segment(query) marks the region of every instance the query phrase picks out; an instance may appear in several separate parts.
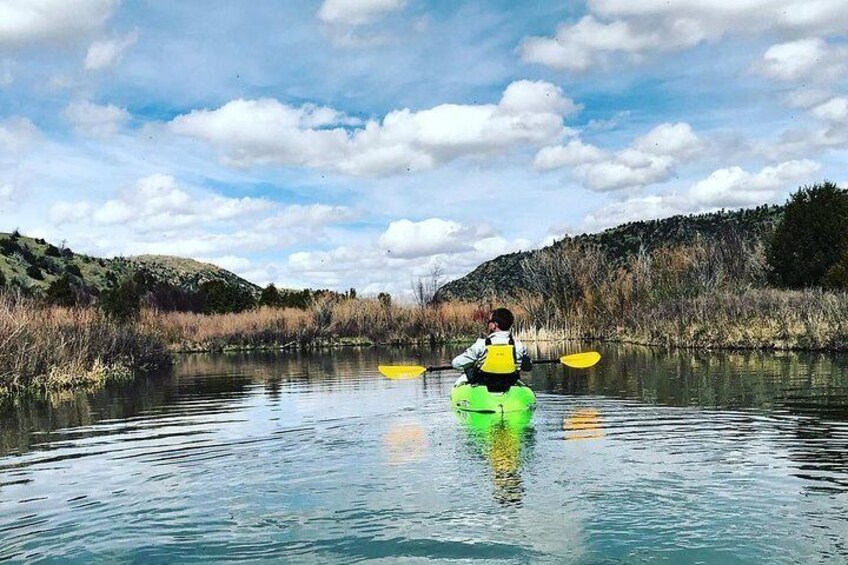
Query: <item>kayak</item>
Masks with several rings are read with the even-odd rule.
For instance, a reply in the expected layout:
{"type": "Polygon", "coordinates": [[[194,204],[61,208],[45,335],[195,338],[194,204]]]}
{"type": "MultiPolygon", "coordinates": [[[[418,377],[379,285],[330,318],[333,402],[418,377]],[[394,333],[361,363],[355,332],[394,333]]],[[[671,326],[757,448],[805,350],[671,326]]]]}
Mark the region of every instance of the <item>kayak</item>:
{"type": "Polygon", "coordinates": [[[453,387],[450,397],[451,405],[459,411],[483,413],[507,413],[527,411],[533,410],[536,406],[536,397],[530,388],[520,383],[513,386],[504,392],[490,392],[485,385],[471,385],[464,383],[453,387]]]}

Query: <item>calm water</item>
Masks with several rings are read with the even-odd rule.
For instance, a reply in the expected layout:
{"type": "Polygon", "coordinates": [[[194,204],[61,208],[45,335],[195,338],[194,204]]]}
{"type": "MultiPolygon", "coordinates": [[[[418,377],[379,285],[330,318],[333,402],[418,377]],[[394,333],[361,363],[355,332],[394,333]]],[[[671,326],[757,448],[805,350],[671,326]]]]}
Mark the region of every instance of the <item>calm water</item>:
{"type": "Polygon", "coordinates": [[[443,362],[456,351],[348,350],[312,356],[277,354],[183,357],[173,374],[92,394],[59,395],[47,403],[21,404],[0,417],[0,560],[131,563],[235,561],[310,563],[397,562],[615,563],[619,562],[722,563],[844,563],[848,557],[848,359],[816,354],[699,354],[628,348],[602,348],[602,365],[584,372],[543,367],[527,379],[539,395],[539,408],[532,419],[459,418],[446,401],[454,374],[432,375],[416,381],[387,382],[375,370],[378,363],[408,361],[443,362]]]}

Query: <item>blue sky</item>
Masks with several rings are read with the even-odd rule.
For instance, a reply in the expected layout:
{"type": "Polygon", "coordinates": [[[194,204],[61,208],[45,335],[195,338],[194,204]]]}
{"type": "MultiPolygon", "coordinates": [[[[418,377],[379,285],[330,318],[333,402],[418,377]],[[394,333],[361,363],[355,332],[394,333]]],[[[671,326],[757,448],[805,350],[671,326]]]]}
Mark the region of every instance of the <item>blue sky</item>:
{"type": "Polygon", "coordinates": [[[589,0],[585,2],[427,2],[411,0],[222,1],[0,0],[0,230],[22,230],[97,256],[165,253],[214,262],[258,283],[408,294],[411,281],[438,266],[450,278],[465,274],[481,262],[502,253],[538,247],[569,233],[595,231],[627,221],[784,201],[796,187],[828,178],[844,185],[848,124],[848,9],[843,0],[667,0],[589,0]]]}

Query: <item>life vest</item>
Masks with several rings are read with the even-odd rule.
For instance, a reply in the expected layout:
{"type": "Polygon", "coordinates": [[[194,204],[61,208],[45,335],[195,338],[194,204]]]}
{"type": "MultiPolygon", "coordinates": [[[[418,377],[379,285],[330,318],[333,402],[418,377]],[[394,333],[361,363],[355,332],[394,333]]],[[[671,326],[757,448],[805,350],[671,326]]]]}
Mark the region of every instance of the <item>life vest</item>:
{"type": "Polygon", "coordinates": [[[514,339],[510,335],[508,344],[492,344],[490,336],[486,338],[485,345],[487,352],[482,364],[478,367],[481,374],[488,375],[512,375],[517,373],[518,369],[515,359],[515,346],[514,339]]]}

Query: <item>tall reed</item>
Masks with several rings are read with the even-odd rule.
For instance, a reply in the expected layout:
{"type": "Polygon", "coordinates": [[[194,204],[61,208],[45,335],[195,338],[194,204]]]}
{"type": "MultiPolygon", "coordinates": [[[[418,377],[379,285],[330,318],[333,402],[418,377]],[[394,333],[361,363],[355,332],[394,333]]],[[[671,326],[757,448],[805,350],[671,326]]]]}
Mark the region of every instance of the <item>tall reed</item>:
{"type": "Polygon", "coordinates": [[[147,371],[168,363],[169,357],[160,339],[134,325],[120,325],[107,320],[96,309],[48,307],[28,299],[3,293],[0,297],[0,393],[11,393],[34,389],[51,390],[98,384],[111,380],[128,378],[137,372],[147,371]]]}
{"type": "Polygon", "coordinates": [[[623,261],[613,259],[601,247],[574,243],[543,251],[526,264],[532,285],[516,297],[527,313],[530,334],[558,335],[569,338],[589,338],[691,347],[718,347],[804,349],[848,349],[848,295],[819,290],[786,291],[766,287],[767,265],[762,239],[740,237],[737,232],[729,231],[716,239],[697,239],[691,244],[640,251],[623,261]]]}

